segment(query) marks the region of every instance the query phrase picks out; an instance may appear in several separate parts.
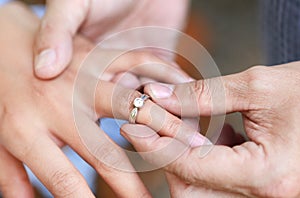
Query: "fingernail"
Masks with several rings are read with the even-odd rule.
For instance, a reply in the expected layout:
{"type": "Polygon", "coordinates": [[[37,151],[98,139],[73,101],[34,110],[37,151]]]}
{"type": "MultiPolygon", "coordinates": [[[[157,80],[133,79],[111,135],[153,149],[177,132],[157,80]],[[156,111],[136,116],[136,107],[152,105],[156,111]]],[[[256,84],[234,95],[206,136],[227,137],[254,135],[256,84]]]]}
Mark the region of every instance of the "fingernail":
{"type": "Polygon", "coordinates": [[[38,56],[36,60],[35,68],[36,70],[40,70],[45,68],[50,67],[54,65],[56,60],[56,55],[55,50],[51,49],[47,49],[47,50],[42,51],[38,56]]]}
{"type": "Polygon", "coordinates": [[[204,145],[206,141],[206,138],[201,135],[197,132],[191,139],[190,144],[191,147],[198,147],[204,145]]]}
{"type": "Polygon", "coordinates": [[[189,77],[188,80],[188,82],[192,82],[196,80],[195,79],[191,77],[189,77]]]}
{"type": "Polygon", "coordinates": [[[154,83],[156,84],[150,84],[150,87],[149,87],[152,93],[155,98],[160,99],[169,98],[173,93],[174,89],[174,85],[163,84],[159,83],[154,83]]]}

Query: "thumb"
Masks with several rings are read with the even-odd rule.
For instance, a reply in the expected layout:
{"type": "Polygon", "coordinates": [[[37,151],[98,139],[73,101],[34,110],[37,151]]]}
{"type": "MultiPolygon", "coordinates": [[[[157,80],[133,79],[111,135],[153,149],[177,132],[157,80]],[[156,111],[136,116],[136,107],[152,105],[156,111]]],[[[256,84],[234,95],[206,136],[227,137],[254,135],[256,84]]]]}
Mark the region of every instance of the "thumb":
{"type": "Polygon", "coordinates": [[[164,136],[162,137],[154,131],[147,127],[142,125],[123,125],[121,129],[121,133],[134,147],[145,160],[155,165],[159,168],[164,167],[165,170],[175,175],[186,183],[196,186],[211,187],[215,190],[221,190],[227,192],[246,194],[249,194],[248,190],[248,186],[251,185],[251,181],[262,181],[261,176],[265,169],[266,168],[260,164],[264,164],[262,161],[265,157],[263,152],[261,152],[261,145],[257,145],[252,142],[245,143],[241,146],[233,148],[222,146],[209,145],[209,142],[205,142],[200,146],[192,148],[182,142],[172,138],[164,136]],[[246,184],[243,186],[240,184],[246,184]]]}
{"type": "Polygon", "coordinates": [[[153,101],[174,114],[189,117],[201,115],[206,116],[222,114],[238,111],[247,110],[249,102],[247,95],[248,87],[247,89],[248,84],[244,73],[241,73],[232,75],[203,80],[195,81],[189,83],[174,85],[158,83],[148,84],[145,88],[145,92],[150,95],[153,101]]]}
{"type": "Polygon", "coordinates": [[[46,79],[52,78],[58,75],[63,71],[70,61],[72,56],[72,38],[84,20],[87,14],[89,7],[89,0],[75,0],[71,1],[67,0],[48,0],[47,3],[47,8],[46,13],[44,17],[41,22],[40,28],[39,28],[34,47],[35,63],[35,72],[37,76],[41,78],[46,79]]]}

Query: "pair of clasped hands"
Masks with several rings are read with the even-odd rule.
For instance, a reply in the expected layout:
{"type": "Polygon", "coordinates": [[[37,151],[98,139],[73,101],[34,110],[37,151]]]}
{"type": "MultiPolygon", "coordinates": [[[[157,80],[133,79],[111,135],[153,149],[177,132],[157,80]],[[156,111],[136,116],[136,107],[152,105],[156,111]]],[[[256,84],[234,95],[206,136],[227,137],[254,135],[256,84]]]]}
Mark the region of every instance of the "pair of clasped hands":
{"type": "MultiPolygon", "coordinates": [[[[95,105],[88,102],[83,98],[72,105],[72,93],[76,75],[82,60],[95,45],[85,38],[96,41],[111,32],[105,30],[117,31],[131,27],[146,25],[159,25],[181,29],[188,1],[158,0],[133,2],[103,1],[54,1],[50,2],[45,17],[38,30],[39,20],[21,3],[11,3],[0,8],[0,68],[0,92],[1,96],[0,105],[1,128],[0,133],[0,188],[5,197],[33,197],[33,191],[22,163],[27,165],[51,192],[56,197],[94,197],[86,182],[59,148],[68,144],[101,175],[119,197],[151,197],[136,173],[119,171],[104,164],[91,154],[79,137],[74,121],[72,106],[76,106],[89,121],[88,126],[97,127],[95,121],[102,117],[117,117],[123,119],[128,119],[133,100],[141,94],[130,88],[138,86],[143,78],[149,79],[170,84],[151,83],[145,87],[145,92],[150,95],[152,100],[147,100],[139,112],[136,124],[127,124],[121,127],[121,134],[128,139],[147,161],[160,166],[165,160],[172,162],[164,166],[172,197],[295,197],[299,196],[300,166],[300,132],[298,128],[299,110],[299,92],[300,72],[296,63],[269,68],[263,67],[255,67],[237,74],[205,80],[193,81],[174,64],[146,52],[132,52],[124,55],[117,59],[100,79],[96,90],[95,105]],[[211,145],[210,141],[180,120],[176,115],[186,117],[217,115],[240,111],[244,118],[245,131],[250,141],[245,142],[231,128],[225,127],[217,145],[211,145]],[[217,105],[213,107],[211,96],[220,91],[219,81],[223,82],[225,95],[225,108],[217,105]],[[122,75],[136,65],[145,65],[129,74],[124,82],[122,75]],[[99,12],[93,9],[101,4],[103,11],[99,12]],[[182,154],[173,160],[174,154],[183,150],[182,154]],[[171,142],[172,148],[160,149],[171,142]],[[210,151],[203,156],[203,150],[208,147],[210,151]],[[196,97],[198,106],[192,101],[196,97]],[[81,35],[77,34],[79,27],[81,35]],[[167,6],[172,3],[173,8],[167,6]]],[[[133,170],[128,159],[120,149],[99,140],[98,153],[116,150],[121,152],[102,153],[106,158],[111,157],[116,166],[120,163],[133,170]]],[[[114,50],[105,49],[97,51],[100,57],[109,56],[114,50]]],[[[101,62],[96,56],[94,61],[88,63],[101,68],[101,62]]],[[[89,79],[97,78],[92,71],[85,71],[89,79]]],[[[224,98],[214,98],[218,102],[223,103],[224,98]]],[[[98,129],[103,138],[107,138],[103,131],[98,129]]]]}

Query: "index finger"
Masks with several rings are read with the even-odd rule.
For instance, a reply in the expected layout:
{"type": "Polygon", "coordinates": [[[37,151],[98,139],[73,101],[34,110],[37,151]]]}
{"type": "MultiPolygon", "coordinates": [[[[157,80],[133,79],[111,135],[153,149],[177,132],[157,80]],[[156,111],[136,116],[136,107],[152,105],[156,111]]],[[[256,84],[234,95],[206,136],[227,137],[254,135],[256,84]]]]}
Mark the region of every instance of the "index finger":
{"type": "Polygon", "coordinates": [[[97,47],[94,52],[90,54],[88,60],[90,65],[95,65],[95,67],[99,67],[99,63],[107,61],[108,59],[111,60],[109,66],[105,71],[105,73],[101,76],[101,80],[109,81],[112,76],[111,74],[115,74],[129,72],[135,74],[139,76],[147,77],[161,82],[170,83],[182,83],[190,81],[192,79],[174,63],[169,63],[152,54],[148,52],[139,51],[135,51],[123,52],[119,50],[104,50],[97,47]],[[102,53],[106,56],[101,56],[102,53]]]}
{"type": "MultiPolygon", "coordinates": [[[[154,130],[159,132],[160,135],[176,138],[186,144],[193,146],[201,145],[208,140],[192,127],[189,126],[177,117],[168,112],[150,100],[146,100],[143,106],[139,108],[138,113],[136,118],[136,122],[142,124],[146,125],[150,127],[154,130]]],[[[96,92],[96,100],[95,107],[98,117],[111,117],[128,120],[132,110],[134,109],[133,102],[135,99],[140,97],[141,93],[137,92],[137,91],[125,88],[119,85],[103,81],[101,81],[98,86],[96,92]]]]}

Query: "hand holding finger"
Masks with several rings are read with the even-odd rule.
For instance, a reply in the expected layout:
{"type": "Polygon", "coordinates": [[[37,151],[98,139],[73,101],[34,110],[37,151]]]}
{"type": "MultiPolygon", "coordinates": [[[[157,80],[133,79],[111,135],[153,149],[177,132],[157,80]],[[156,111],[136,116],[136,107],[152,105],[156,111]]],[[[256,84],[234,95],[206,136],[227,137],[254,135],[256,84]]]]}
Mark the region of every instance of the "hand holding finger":
{"type": "Polygon", "coordinates": [[[235,111],[241,111],[247,108],[250,102],[246,100],[247,92],[247,84],[243,84],[241,80],[247,76],[243,72],[239,75],[231,75],[223,77],[201,80],[183,84],[176,85],[168,84],[162,84],[156,83],[150,84],[145,87],[145,92],[149,94],[154,101],[176,115],[189,116],[197,116],[201,115],[206,116],[228,113],[235,111]]]}
{"type": "MultiPolygon", "coordinates": [[[[159,132],[162,135],[169,135],[182,141],[192,146],[201,145],[205,142],[209,142],[206,138],[199,134],[194,128],[190,127],[183,122],[175,116],[169,113],[154,103],[150,100],[146,100],[143,105],[138,112],[136,119],[136,123],[144,124],[159,132]]],[[[113,117],[121,119],[129,119],[131,112],[134,108],[133,104],[135,99],[140,97],[141,95],[139,92],[132,90],[107,82],[100,82],[97,88],[96,97],[96,102],[95,106],[96,110],[100,117],[113,117]],[[105,95],[101,94],[100,90],[105,92],[105,95]]]]}

